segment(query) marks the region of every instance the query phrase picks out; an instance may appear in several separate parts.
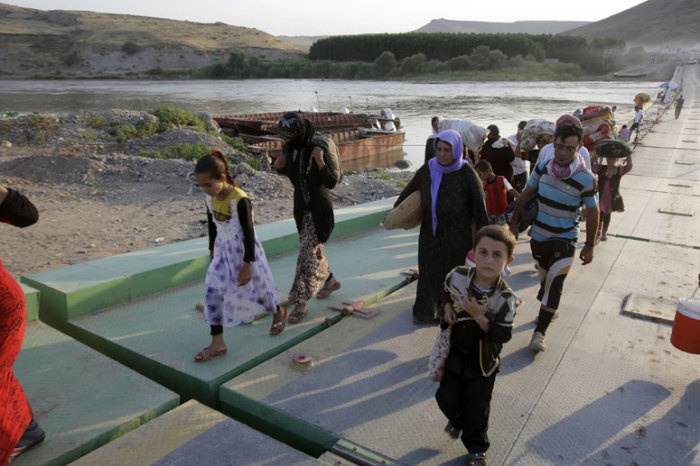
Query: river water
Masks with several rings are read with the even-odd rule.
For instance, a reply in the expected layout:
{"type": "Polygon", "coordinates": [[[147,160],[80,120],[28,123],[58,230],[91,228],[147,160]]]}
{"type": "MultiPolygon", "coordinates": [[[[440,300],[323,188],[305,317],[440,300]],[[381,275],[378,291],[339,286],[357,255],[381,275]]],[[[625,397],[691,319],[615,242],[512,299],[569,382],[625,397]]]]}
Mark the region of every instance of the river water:
{"type": "Polygon", "coordinates": [[[114,80],[38,81],[0,81],[0,111],[40,112],[49,113],[84,111],[99,111],[115,108],[149,111],[164,106],[173,106],[192,111],[205,111],[215,115],[238,113],[291,110],[308,110],[312,105],[323,111],[339,111],[344,105],[355,112],[377,112],[388,107],[401,119],[406,135],[404,150],[414,169],[422,164],[425,140],[430,133],[430,118],[435,115],[451,118],[467,119],[483,126],[496,123],[504,136],[514,133],[519,120],[543,118],[553,121],[561,115],[589,105],[617,105],[616,118],[620,121],[627,121],[633,117],[633,97],[640,91],[656,96],[658,83],[641,81],[531,82],[394,82],[327,80],[276,80],[129,81],[114,80]]]}

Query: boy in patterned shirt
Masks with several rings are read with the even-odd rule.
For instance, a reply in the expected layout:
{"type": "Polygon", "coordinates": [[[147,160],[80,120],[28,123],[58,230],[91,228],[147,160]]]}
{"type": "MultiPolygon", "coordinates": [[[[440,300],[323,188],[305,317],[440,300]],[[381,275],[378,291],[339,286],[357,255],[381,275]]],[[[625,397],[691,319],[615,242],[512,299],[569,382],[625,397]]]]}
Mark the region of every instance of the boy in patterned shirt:
{"type": "Polygon", "coordinates": [[[504,343],[511,339],[517,297],[502,277],[503,268],[513,260],[515,238],[505,226],[489,225],[480,229],[475,236],[475,267],[458,266],[449,272],[445,280],[443,298],[445,303],[443,327],[451,326],[450,351],[446,360],[444,372],[436,397],[439,408],[449,420],[444,430],[454,438],[458,438],[461,430],[461,439],[468,451],[467,465],[486,465],[486,452],[490,445],[487,433],[490,405],[496,373],[500,364],[500,352],[504,343]]]}

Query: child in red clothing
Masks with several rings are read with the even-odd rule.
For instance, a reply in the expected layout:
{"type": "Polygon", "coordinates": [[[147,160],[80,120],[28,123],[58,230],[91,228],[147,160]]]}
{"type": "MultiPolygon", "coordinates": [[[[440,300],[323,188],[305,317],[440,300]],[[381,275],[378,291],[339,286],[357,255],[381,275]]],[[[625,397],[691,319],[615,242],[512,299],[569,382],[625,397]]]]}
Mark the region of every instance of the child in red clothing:
{"type": "Polygon", "coordinates": [[[485,195],[486,207],[488,217],[490,225],[506,225],[505,212],[508,205],[508,193],[516,199],[520,193],[514,189],[505,177],[495,175],[491,165],[487,160],[481,160],[476,164],[475,169],[483,183],[483,190],[485,195]]]}

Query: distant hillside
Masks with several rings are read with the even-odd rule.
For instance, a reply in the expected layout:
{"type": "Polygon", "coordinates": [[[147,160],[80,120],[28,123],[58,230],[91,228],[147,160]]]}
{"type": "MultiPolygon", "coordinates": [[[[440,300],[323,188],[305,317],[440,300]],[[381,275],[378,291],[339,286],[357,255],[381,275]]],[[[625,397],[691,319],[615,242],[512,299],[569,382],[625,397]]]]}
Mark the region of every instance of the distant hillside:
{"type": "Polygon", "coordinates": [[[430,33],[435,32],[458,33],[517,33],[540,34],[558,34],[590,23],[581,21],[518,21],[509,23],[497,22],[463,21],[450,20],[442,18],[432,20],[426,25],[413,32],[425,32],[430,33]]]}
{"type": "Polygon", "coordinates": [[[299,49],[287,42],[256,29],[228,25],[223,23],[207,24],[138,16],[109,14],[80,11],[44,11],[0,4],[0,77],[74,77],[123,75],[129,73],[139,74],[152,69],[174,70],[204,67],[227,59],[232,50],[243,50],[247,54],[270,58],[300,55],[299,49]]]}
{"type": "Polygon", "coordinates": [[[682,45],[696,47],[700,46],[700,0],[650,0],[641,4],[597,22],[569,31],[568,34],[581,36],[591,39],[602,36],[611,36],[625,40],[630,45],[636,44],[662,47],[668,45],[678,46],[682,45]]]}
{"type": "Polygon", "coordinates": [[[329,36],[276,36],[279,38],[293,45],[298,48],[302,52],[308,54],[310,49],[311,45],[318,40],[329,36]]]}

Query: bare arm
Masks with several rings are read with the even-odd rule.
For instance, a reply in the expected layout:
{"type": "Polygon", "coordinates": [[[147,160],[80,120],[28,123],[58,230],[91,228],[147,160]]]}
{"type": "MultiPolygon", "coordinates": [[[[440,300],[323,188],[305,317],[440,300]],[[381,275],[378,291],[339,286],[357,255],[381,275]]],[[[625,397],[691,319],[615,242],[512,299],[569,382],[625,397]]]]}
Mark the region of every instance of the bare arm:
{"type": "Polygon", "coordinates": [[[281,173],[284,173],[286,168],[287,162],[287,158],[285,154],[280,154],[275,160],[273,166],[275,170],[281,173]]]}
{"type": "Polygon", "coordinates": [[[632,161],[632,157],[631,155],[626,158],[625,164],[620,167],[619,168],[619,172],[620,176],[622,176],[626,174],[631,170],[633,166],[632,161]]]}
{"type": "Polygon", "coordinates": [[[526,186],[526,188],[522,192],[517,199],[509,227],[516,239],[518,238],[519,230],[519,224],[522,211],[522,207],[527,200],[534,194],[535,194],[536,190],[530,186],[526,186]]]}
{"type": "Polygon", "coordinates": [[[593,247],[598,226],[599,220],[599,207],[596,205],[595,207],[587,208],[584,211],[586,222],[586,240],[585,245],[581,251],[579,257],[581,260],[583,265],[590,263],[593,259],[593,247]]]}

